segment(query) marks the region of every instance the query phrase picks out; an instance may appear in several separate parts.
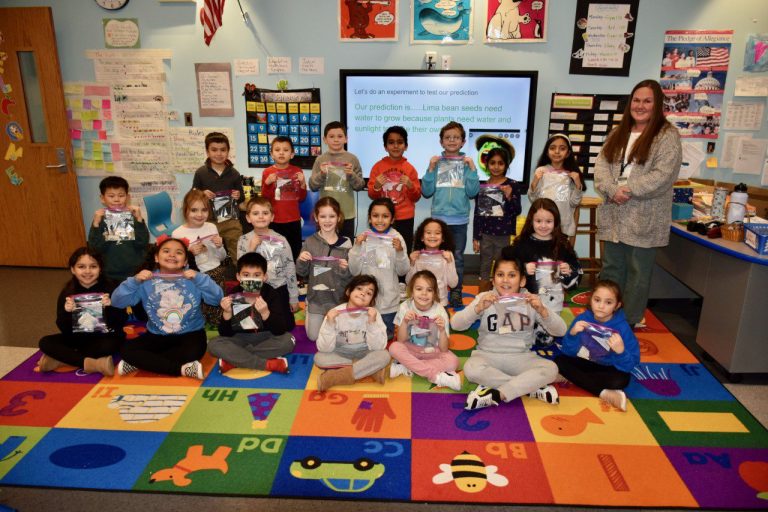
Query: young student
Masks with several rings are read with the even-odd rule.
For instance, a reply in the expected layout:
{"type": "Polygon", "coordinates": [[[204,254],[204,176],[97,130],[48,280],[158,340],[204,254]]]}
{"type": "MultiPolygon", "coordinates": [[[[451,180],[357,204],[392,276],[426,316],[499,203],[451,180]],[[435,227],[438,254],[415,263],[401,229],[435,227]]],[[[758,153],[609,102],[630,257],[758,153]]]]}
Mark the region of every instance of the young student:
{"type": "Polygon", "coordinates": [[[307,194],[305,177],[303,171],[289,162],[295,155],[292,139],[286,136],[279,136],[273,139],[271,146],[271,156],[275,163],[263,171],[261,195],[269,199],[272,205],[275,216],[270,228],[284,236],[289,243],[294,261],[298,257],[302,243],[301,216],[299,208],[299,203],[304,201],[307,194]]]}
{"type": "Polygon", "coordinates": [[[480,385],[467,396],[465,409],[470,410],[492,406],[526,395],[551,403],[560,403],[556,387],[549,385],[557,377],[557,366],[551,361],[541,357],[531,350],[534,339],[533,324],[538,321],[551,335],[562,336],[566,331],[566,325],[560,316],[552,311],[534,294],[520,294],[520,289],[526,285],[526,278],[522,271],[522,264],[502,251],[496,262],[493,278],[493,290],[481,293],[465,308],[453,315],[450,326],[455,330],[464,331],[480,318],[477,347],[464,365],[464,375],[469,380],[480,385]]]}
{"type": "Polygon", "coordinates": [[[91,227],[89,231],[88,246],[102,254],[104,258],[104,266],[103,271],[106,277],[119,283],[137,271],[144,262],[149,242],[149,232],[141,214],[141,209],[137,206],[130,204],[129,184],[124,178],[117,176],[110,176],[103,179],[99,184],[101,201],[105,208],[97,209],[94,214],[91,227]],[[110,232],[110,228],[105,219],[108,210],[117,212],[126,209],[130,211],[133,217],[133,239],[122,239],[110,232]]]}
{"type": "Polygon", "coordinates": [[[554,201],[560,213],[561,231],[568,237],[574,236],[576,228],[574,217],[574,211],[579,205],[583,195],[584,184],[578,164],[572,150],[571,142],[566,134],[558,133],[549,137],[541,154],[528,193],[529,198],[532,202],[540,198],[548,198],[554,201]]]}
{"type": "Polygon", "coordinates": [[[125,338],[123,330],[127,317],[125,310],[112,307],[110,294],[116,286],[102,273],[103,265],[101,255],[92,248],[82,247],[75,250],[69,259],[69,266],[72,278],[63,288],[57,300],[57,313],[56,322],[61,334],[47,335],[40,339],[39,347],[43,354],[38,363],[39,370],[46,373],[64,365],[68,365],[83,369],[85,373],[100,373],[106,376],[111,376],[115,373],[112,355],[118,351],[125,338]],[[100,302],[101,315],[96,316],[84,308],[85,304],[78,304],[78,299],[100,302]],[[85,294],[93,295],[90,299],[85,294]]]}
{"type": "Polygon", "coordinates": [[[385,383],[385,369],[390,360],[386,347],[387,340],[386,329],[379,313],[374,306],[378,290],[376,278],[369,275],[357,275],[351,279],[345,290],[346,302],[330,310],[323,321],[317,341],[317,352],[314,359],[314,364],[324,371],[318,376],[317,389],[321,392],[338,385],[350,385],[367,376],[372,376],[375,381],[381,384],[385,383]]]}
{"type": "Polygon", "coordinates": [[[454,245],[451,231],[444,221],[431,217],[426,219],[418,226],[415,236],[414,250],[410,254],[410,268],[406,276],[406,282],[410,282],[414,275],[421,270],[429,270],[437,279],[438,302],[443,306],[448,306],[448,290],[458,284],[458,278],[454,258],[454,245]]]}
{"type": "Polygon", "coordinates": [[[470,200],[479,193],[479,180],[474,163],[471,158],[460,151],[464,144],[466,136],[464,128],[460,123],[451,121],[440,129],[440,143],[444,150],[441,156],[433,156],[430,160],[429,167],[422,180],[422,194],[428,198],[434,196],[432,203],[431,216],[444,221],[450,228],[455,244],[454,256],[458,279],[457,285],[450,291],[450,305],[455,308],[462,306],[462,288],[464,269],[464,253],[466,246],[470,209],[470,200]]]}
{"type": "Polygon", "coordinates": [[[389,197],[395,205],[395,229],[402,235],[406,245],[406,252],[410,252],[413,244],[415,205],[421,195],[421,188],[416,169],[403,156],[408,147],[408,135],[406,129],[401,126],[391,126],[383,134],[384,147],[388,155],[375,164],[371,170],[368,183],[368,194],[371,199],[376,199],[382,197],[389,197]]]}
{"type": "Polygon", "coordinates": [[[340,234],[351,239],[355,237],[356,197],[355,192],[363,189],[365,185],[360,164],[357,157],[344,149],[347,139],[347,132],[343,124],[337,121],[332,121],[325,126],[323,140],[327,146],[328,150],[315,159],[309,182],[310,190],[315,191],[320,190],[320,197],[332,197],[339,202],[345,221],[340,234]]]}
{"type": "Polygon", "coordinates": [[[267,259],[267,272],[271,286],[279,293],[287,293],[291,312],[296,312],[298,308],[298,287],[294,261],[287,240],[269,227],[274,217],[271,201],[261,196],[250,199],[246,207],[246,220],[254,227],[252,231],[240,237],[237,246],[237,253],[238,259],[248,252],[257,252],[267,259]]]}
{"type": "Polygon", "coordinates": [[[284,356],[292,352],[295,346],[295,340],[290,332],[295,327],[294,316],[288,313],[289,305],[285,294],[276,293],[268,281],[267,262],[263,256],[250,251],[238,259],[236,278],[240,284],[228,295],[221,299],[220,305],[223,312],[219,330],[220,336],[213,339],[208,343],[208,351],[219,359],[219,371],[224,374],[233,368],[249,368],[281,373],[288,373],[288,362],[284,356]],[[243,297],[251,306],[234,309],[233,303],[240,300],[239,296],[243,297]],[[253,282],[257,283],[258,293],[248,294],[253,282]]]}
{"type": "Polygon", "coordinates": [[[388,340],[394,335],[394,319],[398,309],[400,296],[398,278],[408,273],[409,261],[405,249],[405,243],[401,235],[392,226],[396,208],[389,198],[380,198],[372,201],[368,210],[369,229],[358,236],[349,252],[349,269],[352,275],[369,274],[377,280],[379,292],[376,309],[380,312],[385,325],[388,340]]]}
{"type": "Polygon", "coordinates": [[[439,387],[448,387],[457,391],[461,390],[462,378],[456,371],[459,362],[457,357],[448,348],[448,327],[450,322],[448,314],[438,300],[437,287],[437,278],[428,270],[423,270],[416,273],[406,286],[409,299],[401,304],[394,322],[397,327],[398,339],[389,346],[389,351],[394,360],[390,367],[390,378],[393,379],[401,375],[411,376],[413,372],[439,387]]]}
{"type": "Polygon", "coordinates": [[[516,220],[521,211],[521,187],[519,183],[505,176],[514,155],[514,149],[510,146],[512,153],[502,147],[493,148],[487,153],[486,168],[490,176],[488,183],[480,185],[480,191],[476,201],[473,223],[473,251],[480,254],[479,291],[487,291],[491,289],[490,279],[493,262],[499,252],[510,243],[510,237],[516,233],[516,220]]]}
{"type": "Polygon", "coordinates": [[[621,308],[622,293],[617,283],[607,280],[600,280],[593,287],[589,308],[574,319],[570,329],[563,339],[561,353],[555,359],[561,376],[571,382],[597,396],[622,411],[626,411],[627,398],[623,390],[629,385],[632,371],[640,361],[639,344],[621,308]],[[602,344],[596,342],[594,337],[601,338],[602,344]],[[583,343],[586,335],[587,343],[583,343]]]}
{"type": "Polygon", "coordinates": [[[191,258],[184,240],[179,240],[162,235],[158,237],[153,259],[156,272],[146,269],[121,283],[112,295],[112,306],[123,308],[141,302],[148,315],[147,333],[129,342],[124,343],[121,351],[122,359],[118,365],[118,373],[125,376],[139,369],[161,374],[185,376],[202,380],[204,376],[202,365],[199,360],[206,353],[207,341],[201,309],[201,302],[211,305],[219,304],[223,296],[222,289],[207,275],[185,267],[191,258]]]}
{"type": "MultiPolygon", "coordinates": [[[[205,145],[207,158],[203,166],[197,169],[193,178],[192,188],[202,190],[211,203],[218,195],[229,193],[237,206],[243,201],[244,195],[240,173],[235,169],[232,163],[228,158],[230,147],[228,137],[221,132],[209,132],[205,138],[205,145]]],[[[215,214],[215,208],[211,208],[209,220],[213,221],[220,235],[223,239],[228,254],[234,263],[236,259],[236,253],[237,241],[243,233],[238,217],[225,219],[218,221],[215,214]]],[[[235,206],[234,211],[239,211],[235,206]]]]}
{"type": "Polygon", "coordinates": [[[305,327],[308,338],[313,341],[317,340],[321,324],[328,311],[344,300],[344,290],[352,276],[349,270],[348,253],[352,246],[350,239],[338,233],[344,222],[339,203],[331,197],[319,198],[313,212],[318,231],[305,240],[299,257],[296,262],[296,271],[298,275],[308,279],[308,286],[306,298],[306,306],[305,327]]]}

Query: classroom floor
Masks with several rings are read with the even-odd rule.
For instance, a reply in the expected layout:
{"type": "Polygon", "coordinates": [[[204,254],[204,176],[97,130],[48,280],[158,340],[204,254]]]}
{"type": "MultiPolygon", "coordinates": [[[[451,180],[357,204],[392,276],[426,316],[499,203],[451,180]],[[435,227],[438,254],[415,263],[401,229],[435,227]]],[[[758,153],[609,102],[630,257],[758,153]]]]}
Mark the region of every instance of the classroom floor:
{"type": "MultiPolygon", "coordinates": [[[[420,510],[455,512],[477,510],[477,505],[395,503],[254,498],[235,498],[131,493],[0,487],[0,511],[4,505],[20,511],[58,510],[63,511],[101,511],[106,506],[115,511],[134,510],[139,500],[141,507],[151,510],[221,510],[242,511],[257,508],[264,511],[288,510],[321,512],[327,510],[341,512],[365,510],[378,511],[397,509],[405,512],[420,510]]],[[[0,279],[6,292],[0,295],[0,376],[4,375],[35,351],[40,337],[56,331],[55,320],[55,302],[62,285],[70,276],[69,271],[58,269],[35,269],[0,267],[0,279]]],[[[651,309],[685,345],[701,359],[701,351],[695,345],[698,311],[697,301],[679,300],[666,300],[653,303],[651,309]]],[[[705,361],[706,366],[763,425],[768,426],[768,396],[765,391],[768,378],[766,374],[746,375],[740,384],[729,383],[718,368],[705,361]]],[[[532,507],[500,506],[482,506],[487,511],[528,510],[532,507]]],[[[539,510],[584,510],[576,507],[535,507],[539,510]]],[[[472,276],[467,276],[467,284],[474,284],[472,276]]],[[[612,510],[595,508],[591,510],[612,510]]]]}

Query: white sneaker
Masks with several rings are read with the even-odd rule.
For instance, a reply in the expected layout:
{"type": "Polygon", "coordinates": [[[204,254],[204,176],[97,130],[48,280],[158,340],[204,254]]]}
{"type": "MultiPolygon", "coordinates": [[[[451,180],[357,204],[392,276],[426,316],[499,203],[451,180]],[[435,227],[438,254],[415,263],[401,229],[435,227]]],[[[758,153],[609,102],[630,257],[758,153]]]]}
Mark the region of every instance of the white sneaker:
{"type": "Polygon", "coordinates": [[[559,394],[556,388],[551,385],[547,385],[533,392],[529,393],[529,397],[537,399],[549,404],[559,404],[559,394]]]}
{"type": "Polygon", "coordinates": [[[447,387],[456,391],[460,391],[462,386],[462,380],[461,375],[457,373],[441,372],[436,376],[434,384],[439,387],[447,387]]]}
{"type": "Polygon", "coordinates": [[[620,411],[626,412],[627,408],[627,399],[626,394],[621,390],[609,389],[605,389],[600,393],[599,397],[604,401],[616,408],[622,410],[620,411]]]}
{"type": "Polygon", "coordinates": [[[500,392],[496,389],[478,385],[476,389],[470,392],[467,396],[465,406],[465,410],[472,410],[484,408],[492,406],[498,406],[501,401],[500,392]]]}
{"type": "Polygon", "coordinates": [[[200,380],[204,379],[203,369],[202,365],[199,361],[195,360],[185,364],[181,368],[181,375],[186,377],[193,378],[200,380]]]}
{"type": "Polygon", "coordinates": [[[412,371],[397,361],[393,361],[390,366],[389,375],[390,379],[394,379],[402,375],[411,378],[412,376],[412,371]]]}
{"type": "Polygon", "coordinates": [[[122,376],[135,372],[139,369],[131,365],[124,360],[121,360],[117,366],[117,373],[122,376]]]}

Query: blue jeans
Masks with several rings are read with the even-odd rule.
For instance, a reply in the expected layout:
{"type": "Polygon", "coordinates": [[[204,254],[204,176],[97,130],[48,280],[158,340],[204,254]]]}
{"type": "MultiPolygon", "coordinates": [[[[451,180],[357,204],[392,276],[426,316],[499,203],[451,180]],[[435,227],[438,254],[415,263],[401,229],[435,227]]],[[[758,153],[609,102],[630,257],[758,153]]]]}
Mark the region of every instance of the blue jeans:
{"type": "Polygon", "coordinates": [[[462,224],[460,225],[450,225],[448,226],[453,236],[455,247],[454,253],[456,270],[458,275],[458,285],[450,290],[461,293],[462,289],[464,270],[464,252],[466,247],[468,224],[462,224]]]}
{"type": "Polygon", "coordinates": [[[396,316],[396,312],[391,313],[381,314],[382,319],[386,327],[387,339],[389,340],[393,338],[394,334],[394,320],[396,316]]]}

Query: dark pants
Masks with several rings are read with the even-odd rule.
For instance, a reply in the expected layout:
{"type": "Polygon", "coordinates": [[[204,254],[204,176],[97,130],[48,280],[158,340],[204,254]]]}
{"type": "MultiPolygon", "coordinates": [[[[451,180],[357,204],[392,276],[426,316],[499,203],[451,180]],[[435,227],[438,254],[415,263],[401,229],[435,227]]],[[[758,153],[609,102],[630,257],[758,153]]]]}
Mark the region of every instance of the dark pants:
{"type": "Polygon", "coordinates": [[[112,334],[82,333],[62,334],[63,333],[44,336],[39,342],[40,350],[49,357],[75,367],[82,368],[85,358],[99,358],[112,355],[118,352],[125,338],[112,334]]]}
{"type": "Polygon", "coordinates": [[[460,225],[450,225],[448,226],[453,236],[455,245],[454,256],[456,269],[458,276],[458,284],[450,291],[457,291],[461,293],[462,289],[464,270],[464,252],[466,247],[468,224],[462,224],[460,225]]]}
{"type": "Polygon", "coordinates": [[[351,219],[346,219],[343,224],[340,234],[347,237],[354,243],[355,235],[355,231],[356,217],[351,219]]]}
{"type": "Polygon", "coordinates": [[[294,262],[298,257],[302,243],[301,220],[284,223],[271,223],[270,228],[284,236],[290,245],[292,255],[294,262]]]}
{"type": "Polygon", "coordinates": [[[553,360],[557,365],[560,374],[574,384],[598,397],[603,389],[623,389],[629,386],[631,375],[612,366],[603,365],[578,357],[559,355],[553,360]]]}
{"type": "Polygon", "coordinates": [[[205,331],[202,329],[186,333],[171,335],[159,335],[148,332],[137,338],[124,343],[121,352],[122,358],[132,365],[140,369],[156,373],[176,376],[181,375],[181,367],[185,364],[202,358],[207,351],[207,339],[205,331]]]}
{"type": "Polygon", "coordinates": [[[414,218],[395,220],[394,225],[395,229],[400,233],[404,240],[406,245],[406,254],[410,256],[410,253],[413,249],[414,227],[414,218]]]}

